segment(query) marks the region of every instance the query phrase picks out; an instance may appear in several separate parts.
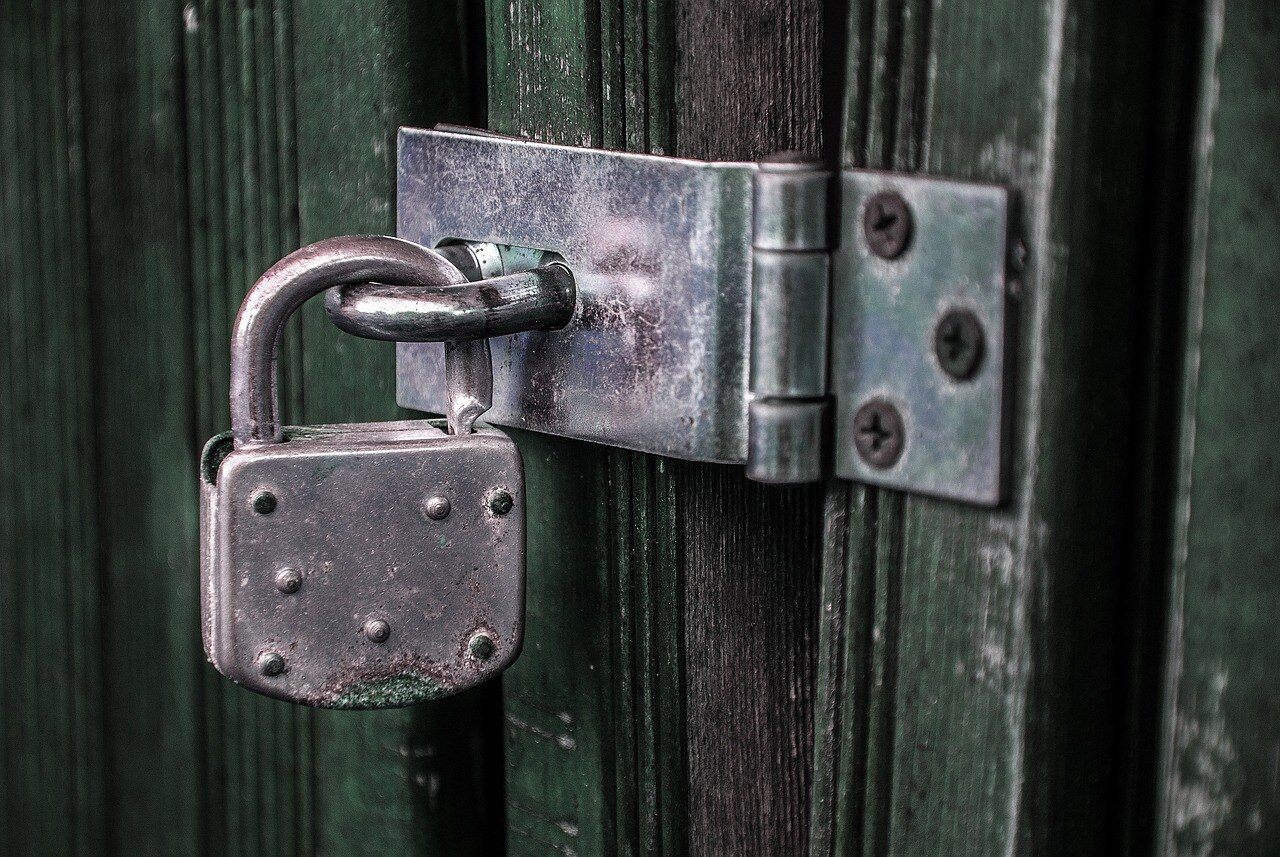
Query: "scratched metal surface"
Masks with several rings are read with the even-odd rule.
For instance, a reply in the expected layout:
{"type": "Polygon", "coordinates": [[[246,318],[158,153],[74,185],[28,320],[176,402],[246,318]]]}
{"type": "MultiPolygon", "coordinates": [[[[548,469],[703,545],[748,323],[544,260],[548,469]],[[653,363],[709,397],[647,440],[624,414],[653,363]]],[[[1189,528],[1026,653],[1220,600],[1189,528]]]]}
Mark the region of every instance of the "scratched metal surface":
{"type": "Polygon", "coordinates": [[[206,652],[216,668],[241,685],[268,696],[330,709],[395,707],[453,694],[494,676],[518,656],[523,634],[525,503],[520,455],[510,438],[484,425],[467,436],[450,436],[427,420],[293,429],[289,442],[236,450],[224,457],[217,438],[206,447],[201,496],[204,627],[206,652]],[[472,635],[482,632],[496,642],[491,657],[475,658],[468,651],[472,635]],[[291,594],[277,590],[276,576],[285,567],[301,572],[301,587],[291,594]],[[379,618],[391,626],[390,638],[380,644],[365,637],[364,623],[379,618]],[[425,501],[438,495],[449,500],[451,511],[438,521],[425,513],[425,501]],[[515,499],[508,512],[495,514],[487,499],[501,489],[515,499]],[[260,660],[271,651],[284,657],[284,672],[264,675],[260,660]],[[277,498],[274,509],[265,515],[254,510],[252,498],[265,489],[277,498]]]}
{"type": "MultiPolygon", "coordinates": [[[[429,246],[449,238],[499,242],[560,252],[574,272],[580,297],[573,320],[560,331],[527,333],[494,339],[494,402],[487,421],[692,460],[740,462],[745,458],[751,249],[752,163],[715,164],[404,128],[400,136],[398,236],[429,246]]],[[[397,356],[398,400],[402,406],[440,413],[446,405],[441,344],[399,344],[397,356]]]]}
{"type": "Polygon", "coordinates": [[[842,173],[842,237],[833,261],[833,316],[830,384],[836,403],[835,475],[881,486],[992,506],[1003,499],[1006,378],[1006,266],[1008,230],[1008,191],[1000,186],[908,176],[876,171],[847,170],[842,173]],[[866,463],[855,450],[856,412],[873,398],[891,401],[902,415],[906,433],[901,456],[892,466],[881,470],[866,463]],[[899,259],[876,259],[862,235],[862,213],[868,199],[887,189],[905,198],[914,222],[911,242],[899,259]],[[985,332],[981,360],[972,376],[960,381],[948,376],[935,356],[934,337],[939,321],[952,309],[972,312],[985,332]]]}

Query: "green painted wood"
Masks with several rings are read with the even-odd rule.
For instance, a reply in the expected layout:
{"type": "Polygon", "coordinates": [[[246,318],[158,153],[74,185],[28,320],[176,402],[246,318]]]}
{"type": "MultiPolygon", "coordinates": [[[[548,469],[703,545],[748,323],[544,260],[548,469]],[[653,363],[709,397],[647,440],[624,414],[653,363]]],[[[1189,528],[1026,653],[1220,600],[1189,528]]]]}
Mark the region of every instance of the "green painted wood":
{"type": "MultiPolygon", "coordinates": [[[[0,689],[0,851],[70,854],[345,854],[366,846],[403,854],[496,850],[502,801],[487,784],[500,778],[496,689],[413,712],[317,722],[309,712],[247,694],[212,673],[199,647],[195,463],[201,441],[227,424],[227,336],[239,300],[256,275],[303,239],[348,231],[392,231],[394,134],[400,122],[472,121],[475,14],[460,3],[386,3],[378,10],[273,2],[92,2],[0,6],[0,332],[0,689]],[[299,220],[304,198],[320,213],[299,220]],[[300,130],[311,142],[299,163],[300,130]]],[[[357,365],[331,348],[344,344],[313,316],[307,367],[298,323],[285,344],[286,411],[296,419],[344,409],[366,419],[394,413],[389,354],[357,365]],[[367,384],[352,371],[381,376],[381,385],[357,395],[367,384]]]]}
{"type": "MultiPolygon", "coordinates": [[[[397,714],[313,714],[239,692],[204,665],[197,634],[194,465],[199,441],[226,423],[226,334],[242,293],[266,265],[298,243],[343,232],[392,229],[395,126],[482,121],[478,8],[461,2],[85,2],[0,6],[0,786],[0,852],[158,854],[502,853],[678,853],[947,854],[1102,852],[1258,855],[1275,851],[1276,646],[1269,629],[1277,497],[1267,415],[1276,412],[1273,306],[1277,100],[1275,12],[1260,0],[1189,0],[1168,13],[1085,0],[947,5],[921,0],[723,4],[643,0],[488,3],[489,119],[497,129],[551,140],[706,157],[753,158],[773,148],[823,146],[846,162],[1008,182],[1021,191],[1023,242],[1012,502],[995,514],[841,483],[793,492],[747,485],[740,473],[519,433],[529,473],[530,603],[527,651],[503,686],[397,714]],[[1164,696],[1152,695],[1154,661],[1164,665],[1164,696]],[[830,98],[844,90],[843,129],[830,98]],[[1175,396],[1160,372],[1177,364],[1175,396]],[[1161,746],[1158,768],[1139,748],[1161,746]]],[[[394,416],[390,349],[338,335],[314,306],[285,338],[285,412],[302,421],[394,416]]]]}
{"type": "Polygon", "coordinates": [[[191,463],[199,449],[192,413],[191,291],[182,100],[182,22],[178,3],[157,1],[136,3],[86,2],[81,36],[88,187],[87,242],[91,269],[94,435],[98,473],[96,503],[100,540],[99,583],[104,614],[100,646],[105,678],[99,713],[107,740],[107,767],[102,784],[109,835],[92,848],[126,853],[162,855],[194,850],[202,840],[201,652],[198,634],[196,507],[191,463]]]}
{"type": "Polygon", "coordinates": [[[1280,11],[1270,2],[1197,2],[1202,34],[1194,92],[1197,106],[1190,146],[1190,231],[1185,269],[1186,310],[1176,457],[1170,464],[1176,486],[1169,512],[1173,536],[1167,569],[1170,579],[1156,851],[1172,855],[1274,855],[1280,838],[1280,783],[1275,772],[1280,751],[1279,642],[1275,633],[1276,604],[1280,602],[1280,541],[1275,524],[1280,517],[1280,467],[1275,456],[1274,415],[1280,411],[1280,352],[1275,345],[1280,316],[1275,287],[1280,280],[1280,252],[1274,239],[1280,224],[1280,44],[1280,11]]]}
{"type": "Polygon", "coordinates": [[[34,853],[88,854],[107,833],[102,782],[106,752],[98,703],[104,683],[98,648],[103,621],[96,564],[101,541],[93,501],[97,474],[92,416],[90,292],[80,50],[80,7],[0,6],[0,284],[0,492],[0,742],[0,842],[20,842],[34,853]]]}
{"type": "Polygon", "coordinates": [[[1136,224],[1144,212],[1142,159],[1149,132],[1142,109],[1151,39],[1144,10],[1097,2],[943,4],[897,0],[850,4],[845,163],[1009,183],[1020,193],[1025,269],[1017,278],[1019,334],[1013,397],[1014,442],[1010,503],[993,513],[922,498],[834,487],[829,497],[812,854],[911,854],[1106,853],[1112,829],[1118,708],[1120,603],[1129,560],[1128,531],[1135,522],[1130,448],[1137,421],[1128,406],[1142,286],[1136,224]]]}

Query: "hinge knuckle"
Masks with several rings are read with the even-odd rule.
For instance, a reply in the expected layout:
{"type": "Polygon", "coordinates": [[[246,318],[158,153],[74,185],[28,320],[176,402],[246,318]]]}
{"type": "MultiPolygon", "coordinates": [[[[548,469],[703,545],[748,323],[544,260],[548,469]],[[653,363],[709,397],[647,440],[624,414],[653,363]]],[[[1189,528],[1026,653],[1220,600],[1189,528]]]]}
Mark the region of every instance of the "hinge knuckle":
{"type": "Polygon", "coordinates": [[[817,481],[824,475],[824,429],[828,407],[826,375],[830,270],[826,221],[832,175],[819,161],[789,154],[762,161],[754,179],[752,229],[752,308],[746,476],[760,482],[790,484],[817,481]]]}

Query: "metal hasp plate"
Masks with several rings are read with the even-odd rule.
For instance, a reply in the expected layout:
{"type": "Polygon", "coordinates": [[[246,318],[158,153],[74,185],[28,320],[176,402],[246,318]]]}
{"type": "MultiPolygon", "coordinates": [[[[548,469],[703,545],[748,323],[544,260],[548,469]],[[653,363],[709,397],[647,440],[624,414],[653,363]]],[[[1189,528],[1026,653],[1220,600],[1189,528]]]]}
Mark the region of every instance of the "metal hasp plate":
{"type": "Polygon", "coordinates": [[[202,596],[206,601],[204,643],[210,660],[227,676],[256,692],[318,707],[356,709],[400,706],[446,696],[496,675],[518,655],[522,637],[525,523],[522,466],[518,451],[506,435],[483,425],[469,435],[447,435],[440,426],[426,420],[286,429],[285,442],[231,450],[230,436],[219,436],[207,445],[202,466],[202,596]]]}
{"type": "MultiPolygon", "coordinates": [[[[560,331],[526,333],[493,339],[493,404],[486,421],[685,459],[740,463],[746,455],[748,349],[751,285],[751,205],[754,164],[718,164],[426,130],[401,129],[399,142],[398,235],[431,248],[448,239],[483,241],[554,251],[566,260],[577,283],[579,306],[572,321],[560,331]]],[[[401,343],[397,351],[398,399],[403,406],[440,413],[445,405],[443,346],[437,343],[401,343]]]]}
{"type": "Polygon", "coordinates": [[[839,477],[993,507],[1002,500],[1007,290],[1005,280],[1008,233],[1008,192],[1004,187],[872,171],[844,171],[841,177],[841,235],[833,266],[830,390],[836,401],[835,470],[839,477]]]}
{"type": "MultiPolygon", "coordinates": [[[[578,284],[578,307],[567,327],[494,339],[494,401],[491,422],[691,460],[739,463],[748,461],[749,408],[757,428],[772,426],[773,415],[822,414],[832,398],[836,415],[824,443],[803,445],[817,450],[817,465],[794,468],[803,480],[821,476],[824,445],[841,477],[984,505],[1001,501],[1003,432],[1007,191],[1000,187],[861,170],[843,170],[825,217],[840,215],[839,247],[832,251],[829,346],[824,343],[828,314],[796,303],[825,300],[825,249],[820,242],[774,245],[753,235],[754,208],[762,198],[789,223],[788,197],[807,180],[787,179],[788,163],[715,163],[551,145],[455,132],[401,129],[399,159],[398,235],[429,247],[459,239],[553,251],[564,257],[578,284]],[[820,379],[817,391],[779,389],[752,393],[752,366],[787,366],[800,352],[760,362],[778,346],[828,354],[806,377],[820,379]],[[753,307],[761,331],[812,321],[812,336],[797,328],[771,342],[752,342],[753,307]]],[[[441,413],[445,406],[441,344],[398,345],[398,400],[404,406],[441,413]]],[[[796,442],[793,430],[766,439],[796,442]]]]}

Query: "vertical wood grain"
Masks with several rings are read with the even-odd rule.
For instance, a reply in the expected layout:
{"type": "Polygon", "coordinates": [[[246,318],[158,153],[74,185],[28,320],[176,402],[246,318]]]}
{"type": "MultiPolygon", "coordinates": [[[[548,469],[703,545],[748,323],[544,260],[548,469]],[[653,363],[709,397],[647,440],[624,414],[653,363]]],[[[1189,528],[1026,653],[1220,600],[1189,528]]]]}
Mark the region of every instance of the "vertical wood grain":
{"type": "MultiPolygon", "coordinates": [[[[182,7],[188,196],[192,222],[191,236],[194,356],[196,370],[195,411],[200,436],[210,436],[227,426],[228,340],[233,317],[246,290],[260,272],[298,245],[295,117],[292,105],[292,8],[290,2],[220,3],[207,0],[182,7]]],[[[232,854],[311,854],[314,807],[311,795],[311,716],[305,710],[243,692],[206,668],[203,675],[206,770],[205,828],[210,852],[232,854]]],[[[298,371],[299,344],[295,334],[282,352],[283,376],[290,380],[298,371]]]]}
{"type": "Polygon", "coordinates": [[[1170,510],[1173,537],[1168,559],[1169,591],[1156,854],[1273,854],[1280,839],[1280,786],[1276,768],[1280,752],[1280,705],[1275,678],[1280,670],[1280,647],[1274,629],[1280,586],[1276,558],[1280,553],[1275,523],[1280,516],[1280,467],[1274,453],[1274,415],[1280,411],[1280,355],[1275,335],[1280,316],[1275,287],[1280,280],[1280,254],[1274,240],[1280,218],[1280,75],[1273,57],[1280,53],[1280,15],[1272,3],[1209,1],[1195,4],[1202,22],[1193,134],[1190,141],[1190,230],[1184,280],[1187,298],[1176,457],[1170,464],[1176,487],[1170,510]]]}
{"type": "MultiPolygon", "coordinates": [[[[689,465],[522,434],[532,498],[552,510],[546,533],[531,522],[528,644],[506,679],[512,853],[571,847],[585,854],[609,842],[620,853],[798,853],[806,837],[813,638],[816,619],[820,491],[781,492],[748,484],[737,469],[689,465]],[[669,549],[646,551],[648,519],[671,528],[669,549]],[[607,675],[599,658],[611,645],[614,650],[607,675]],[[565,545],[565,531],[581,534],[565,545]],[[607,514],[591,513],[592,500],[607,514]]],[[[566,2],[490,4],[490,118],[496,130],[543,140],[703,157],[753,158],[776,149],[819,146],[822,117],[821,6],[810,4],[764,4],[741,12],[699,4],[566,2]]]]}
{"type": "Polygon", "coordinates": [[[199,451],[192,411],[191,291],[181,73],[182,8],[176,2],[86,3],[83,36],[89,251],[92,279],[94,421],[98,466],[97,508],[102,560],[104,693],[102,703],[108,770],[105,787],[108,836],[102,849],[136,854],[168,854],[198,849],[203,821],[201,695],[203,660],[198,633],[196,510],[191,465],[199,451]]]}
{"type": "Polygon", "coordinates": [[[1012,493],[1006,508],[993,512],[879,490],[871,504],[852,491],[828,531],[829,546],[824,605],[846,605],[822,637],[840,648],[824,651],[820,733],[839,755],[816,762],[824,775],[814,805],[826,808],[834,830],[815,836],[815,853],[918,854],[1090,853],[1107,850],[1115,783],[1119,618],[1134,508],[1132,438],[1137,425],[1129,404],[1141,292],[1139,247],[1144,149],[1150,138],[1140,104],[1149,71],[1148,9],[1086,2],[939,4],[917,0],[851,3],[845,151],[846,163],[1006,183],[1017,191],[1025,270],[1014,273],[1019,334],[1014,364],[1012,493]],[[870,637],[853,632],[865,622],[870,637]]]}
{"type": "MultiPolygon", "coordinates": [[[[464,4],[444,0],[423,4],[393,0],[374,4],[296,0],[294,7],[294,63],[298,197],[303,244],[336,234],[394,233],[396,137],[398,126],[472,121],[467,56],[469,19],[464,4]]],[[[321,855],[366,852],[417,854],[430,850],[492,852],[500,838],[500,803],[493,791],[489,737],[494,725],[482,712],[496,705],[495,686],[406,711],[314,713],[313,777],[316,849],[321,855]]],[[[317,301],[302,310],[301,410],[306,422],[369,421],[396,416],[393,347],[344,335],[331,325],[317,301]]]]}
{"type": "Polygon", "coordinates": [[[93,499],[97,480],[93,422],[90,293],[80,30],[81,10],[75,3],[51,8],[7,4],[0,8],[0,283],[0,503],[0,736],[0,842],[23,841],[28,848],[50,853],[91,854],[106,833],[103,781],[105,749],[100,706],[104,673],[98,642],[103,622],[97,570],[100,541],[93,499]]]}
{"type": "MultiPolygon", "coordinates": [[[[690,853],[801,854],[808,837],[822,499],[821,486],[788,489],[747,482],[739,468],[680,463],[677,471],[684,559],[687,733],[689,768],[690,853]]],[[[709,159],[755,160],[774,151],[797,149],[823,154],[825,35],[823,4],[811,0],[764,1],[734,4],[678,3],[676,155],[709,159]]]]}
{"type": "MultiPolygon", "coordinates": [[[[529,501],[529,556],[525,647],[520,660],[503,676],[506,724],[509,850],[514,855],[559,853],[686,854],[686,789],[681,638],[682,568],[676,517],[680,499],[672,464],[654,457],[522,432],[514,433],[524,454],[529,501]]],[[[673,113],[672,10],[667,2],[627,0],[623,2],[488,3],[489,119],[494,130],[548,141],[647,151],[670,151],[673,113]]]]}

